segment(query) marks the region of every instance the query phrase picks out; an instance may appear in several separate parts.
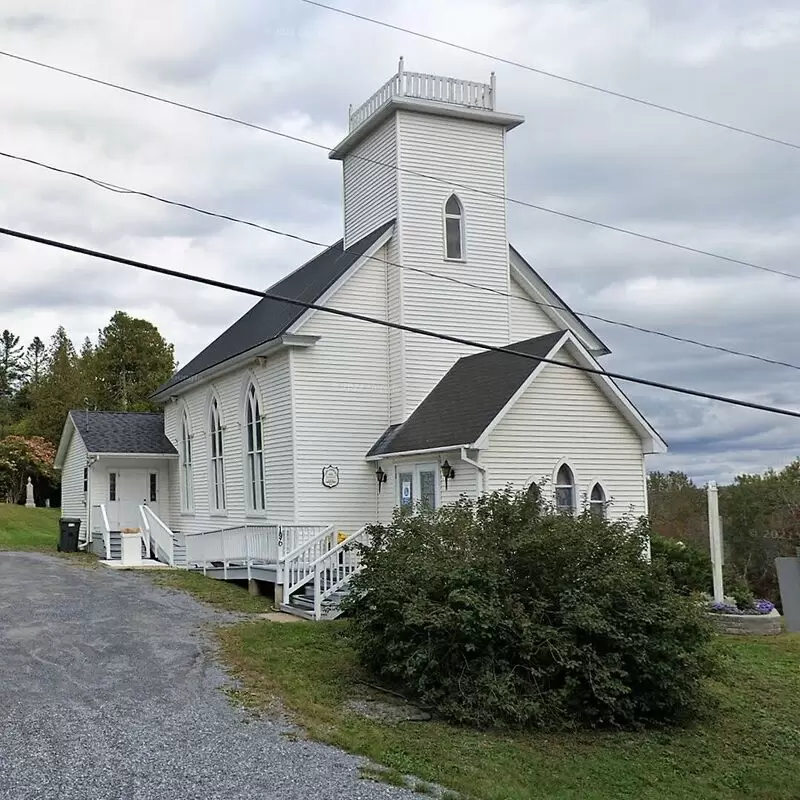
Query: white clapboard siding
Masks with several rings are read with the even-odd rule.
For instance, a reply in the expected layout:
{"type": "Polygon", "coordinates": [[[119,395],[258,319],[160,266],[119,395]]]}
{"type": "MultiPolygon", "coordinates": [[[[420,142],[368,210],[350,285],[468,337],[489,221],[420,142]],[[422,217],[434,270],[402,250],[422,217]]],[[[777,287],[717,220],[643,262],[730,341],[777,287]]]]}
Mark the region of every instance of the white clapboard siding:
{"type": "Polygon", "coordinates": [[[512,278],[510,284],[510,294],[514,295],[509,300],[510,326],[510,342],[517,342],[554,332],[557,328],[554,322],[547,315],[540,306],[537,306],[520,285],[512,278]]]}
{"type": "Polygon", "coordinates": [[[387,121],[357,146],[343,160],[345,234],[345,248],[355,243],[385,222],[395,217],[397,204],[396,135],[396,120],[391,116],[387,121]]]}
{"type": "MultiPolygon", "coordinates": [[[[374,467],[365,461],[365,455],[389,425],[388,368],[388,332],[386,328],[318,312],[298,332],[321,337],[314,346],[292,352],[292,383],[295,414],[296,510],[298,524],[336,524],[341,530],[353,530],[376,518],[377,497],[374,467]],[[340,483],[334,489],[322,485],[322,471],[328,464],[338,468],[340,483]]],[[[385,247],[349,278],[325,305],[386,318],[386,251],[385,247]]]]}
{"type": "MultiPolygon", "coordinates": [[[[501,126],[404,111],[398,113],[398,150],[401,169],[398,223],[403,266],[418,268],[509,293],[508,245],[506,228],[504,132],[501,126]],[[465,259],[462,263],[444,260],[443,205],[454,190],[464,209],[465,259]],[[468,191],[457,186],[471,186],[495,196],[468,191]],[[421,174],[437,176],[434,182],[421,174]]],[[[510,342],[508,298],[405,269],[403,276],[403,315],[407,324],[500,345],[510,342]]],[[[405,338],[405,416],[410,414],[460,355],[469,354],[469,348],[452,343],[431,344],[431,339],[409,334],[405,338]]]]}
{"type": "Polygon", "coordinates": [[[65,458],[61,472],[62,516],[82,519],[80,532],[83,536],[87,528],[87,497],[83,492],[84,480],[84,469],[87,463],[87,451],[79,434],[75,431],[72,436],[65,458]]]}
{"type": "Polygon", "coordinates": [[[181,512],[180,505],[179,471],[176,465],[170,476],[170,527],[185,533],[195,533],[225,527],[267,520],[274,523],[292,523],[294,517],[292,423],[290,370],[288,352],[266,358],[263,366],[255,362],[213,382],[189,391],[176,402],[168,404],[165,411],[166,434],[180,450],[180,427],[184,407],[188,410],[191,428],[193,457],[192,471],[193,487],[193,510],[188,513],[181,512]],[[266,495],[266,512],[258,515],[247,511],[245,498],[244,405],[247,387],[252,379],[259,393],[263,418],[266,495]],[[210,479],[209,414],[212,392],[216,395],[222,412],[226,505],[226,513],[211,513],[210,479]]]}
{"type": "MultiPolygon", "coordinates": [[[[390,424],[399,424],[405,421],[404,408],[404,362],[405,332],[394,329],[388,329],[389,385],[389,414],[390,424]]],[[[386,314],[389,321],[400,324],[404,323],[402,304],[402,290],[404,271],[401,267],[401,253],[399,238],[396,234],[387,245],[386,294],[386,314]]]]}
{"type": "MultiPolygon", "coordinates": [[[[596,480],[601,483],[609,500],[613,500],[608,516],[646,513],[646,483],[641,439],[587,374],[548,364],[490,435],[489,447],[481,456],[481,463],[488,468],[488,489],[502,489],[507,483],[520,490],[544,478],[548,480],[548,497],[552,497],[553,472],[562,459],[566,459],[575,474],[579,503],[596,480]]],[[[572,360],[562,351],[556,357],[562,361],[572,360]]]]}

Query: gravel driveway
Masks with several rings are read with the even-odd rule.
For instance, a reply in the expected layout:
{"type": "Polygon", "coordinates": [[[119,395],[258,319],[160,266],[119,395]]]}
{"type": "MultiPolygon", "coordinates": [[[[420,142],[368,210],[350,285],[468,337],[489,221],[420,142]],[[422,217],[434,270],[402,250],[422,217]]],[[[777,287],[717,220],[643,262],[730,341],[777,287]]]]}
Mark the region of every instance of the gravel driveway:
{"type": "Polygon", "coordinates": [[[167,800],[257,798],[332,800],[419,797],[408,791],[359,779],[359,760],[327,746],[288,739],[282,722],[255,721],[231,705],[220,689],[228,680],[215,665],[206,624],[226,619],[186,596],[155,588],[143,575],[83,567],[58,558],[36,554],[0,553],[0,797],[17,800],[134,798],[167,800]]]}

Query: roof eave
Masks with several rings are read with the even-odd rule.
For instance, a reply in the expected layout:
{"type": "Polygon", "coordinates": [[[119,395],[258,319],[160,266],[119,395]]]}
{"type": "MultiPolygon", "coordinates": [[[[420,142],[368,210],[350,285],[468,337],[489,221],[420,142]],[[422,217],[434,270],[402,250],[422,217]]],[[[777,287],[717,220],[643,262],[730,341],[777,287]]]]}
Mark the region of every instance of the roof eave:
{"type": "Polygon", "coordinates": [[[371,462],[379,461],[384,459],[407,456],[412,456],[445,452],[460,450],[462,448],[472,449],[476,446],[472,444],[452,444],[454,445],[441,446],[430,448],[393,452],[388,452],[366,456],[366,461],[371,462]]]}
{"type": "Polygon", "coordinates": [[[542,297],[542,302],[538,304],[543,313],[551,319],[560,328],[572,330],[580,337],[587,349],[596,357],[610,354],[611,350],[594,332],[560,297],[513,246],[509,244],[509,264],[512,275],[529,294],[537,294],[542,297]]]}
{"type": "Polygon", "coordinates": [[[54,461],[54,468],[58,470],[62,470],[73,435],[80,434],[72,418],[72,411],[68,412],[62,432],[54,461]]]}
{"type": "Polygon", "coordinates": [[[347,134],[343,140],[328,153],[331,160],[341,160],[360,142],[398,110],[433,114],[440,116],[470,120],[501,126],[508,131],[525,122],[524,117],[496,111],[452,105],[441,102],[401,96],[393,96],[363,123],[347,134]]]}
{"type": "Polygon", "coordinates": [[[111,458],[152,459],[178,459],[178,453],[165,453],[161,452],[147,453],[133,453],[117,452],[89,451],[87,455],[96,459],[107,458],[111,458]]]}
{"type": "Polygon", "coordinates": [[[251,360],[267,356],[285,348],[296,347],[308,347],[313,345],[319,340],[318,336],[301,335],[289,333],[263,343],[240,354],[210,367],[197,374],[189,376],[179,382],[156,391],[149,398],[154,402],[161,403],[176,399],[187,391],[237,369],[251,360]]]}
{"type": "Polygon", "coordinates": [[[569,339],[564,345],[571,348],[573,357],[581,364],[594,370],[600,370],[585,373],[594,381],[616,406],[620,413],[638,433],[642,443],[644,454],[655,454],[667,452],[668,447],[665,441],[630,400],[622,390],[602,369],[587,349],[574,334],[569,333],[569,339]]]}

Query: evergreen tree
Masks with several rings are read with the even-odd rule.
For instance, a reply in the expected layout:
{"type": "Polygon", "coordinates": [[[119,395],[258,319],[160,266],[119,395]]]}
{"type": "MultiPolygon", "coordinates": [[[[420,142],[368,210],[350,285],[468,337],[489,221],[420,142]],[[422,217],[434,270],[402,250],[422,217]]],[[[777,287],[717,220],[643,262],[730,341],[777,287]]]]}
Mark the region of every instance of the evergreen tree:
{"type": "Polygon", "coordinates": [[[23,357],[23,348],[19,343],[20,337],[5,329],[0,336],[0,397],[9,400],[13,397],[14,393],[18,388],[25,372],[23,357]]]}
{"type": "Polygon", "coordinates": [[[59,440],[67,413],[70,409],[83,407],[86,392],[74,347],[64,328],[60,325],[51,340],[45,363],[45,371],[37,385],[32,390],[33,409],[29,423],[26,427],[36,434],[54,442],[59,440]]]}
{"type": "Polygon", "coordinates": [[[33,383],[37,383],[42,376],[44,369],[47,353],[47,349],[45,344],[40,337],[35,336],[31,343],[27,347],[25,353],[25,365],[28,380],[33,383]]]}
{"type": "Polygon", "coordinates": [[[95,381],[97,405],[105,410],[124,410],[135,411],[150,410],[155,407],[148,400],[151,393],[173,373],[175,363],[173,345],[166,342],[156,327],[146,320],[134,318],[118,310],[104,329],[100,331],[98,343],[91,355],[91,374],[95,381]]]}

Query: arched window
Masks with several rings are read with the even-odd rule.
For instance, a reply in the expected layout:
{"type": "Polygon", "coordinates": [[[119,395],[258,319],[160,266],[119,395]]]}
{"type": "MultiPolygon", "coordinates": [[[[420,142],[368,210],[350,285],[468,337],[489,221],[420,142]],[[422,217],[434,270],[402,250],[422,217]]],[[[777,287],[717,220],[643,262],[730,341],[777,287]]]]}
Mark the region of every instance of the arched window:
{"type": "Polygon", "coordinates": [[[211,402],[209,419],[210,427],[210,463],[211,495],[212,511],[224,511],[226,507],[224,464],[223,431],[220,412],[217,399],[213,398],[211,402]]]}
{"type": "Polygon", "coordinates": [[[595,483],[592,488],[590,495],[589,508],[591,514],[600,518],[605,518],[606,512],[606,496],[604,490],[600,483],[595,483]]]}
{"type": "Polygon", "coordinates": [[[457,196],[453,194],[447,200],[445,206],[445,255],[447,259],[462,260],[464,251],[464,240],[463,207],[457,196]]]}
{"type": "Polygon", "coordinates": [[[576,509],[575,499],[576,493],[573,472],[567,464],[562,464],[557,473],[555,488],[555,502],[557,510],[563,512],[574,513],[576,509]]]}
{"type": "Polygon", "coordinates": [[[185,408],[182,415],[180,438],[180,451],[179,449],[181,484],[180,482],[181,494],[181,506],[183,511],[191,511],[193,507],[192,449],[191,431],[188,414],[185,408]]]}
{"type": "Polygon", "coordinates": [[[265,508],[265,494],[263,440],[263,433],[259,399],[254,385],[250,383],[246,396],[245,421],[246,432],[247,496],[248,511],[263,512],[265,508]]]}
{"type": "Polygon", "coordinates": [[[541,488],[537,482],[531,483],[526,492],[527,500],[538,507],[541,502],[541,488]]]}

